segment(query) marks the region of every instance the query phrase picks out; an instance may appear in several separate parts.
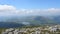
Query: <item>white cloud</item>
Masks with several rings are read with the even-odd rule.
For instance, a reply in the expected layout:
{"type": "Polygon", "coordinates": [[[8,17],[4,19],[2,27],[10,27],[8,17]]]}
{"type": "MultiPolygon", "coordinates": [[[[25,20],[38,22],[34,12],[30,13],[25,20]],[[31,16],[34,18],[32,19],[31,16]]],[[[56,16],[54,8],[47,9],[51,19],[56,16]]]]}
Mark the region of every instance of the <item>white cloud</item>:
{"type": "Polygon", "coordinates": [[[16,7],[15,7],[11,5],[0,5],[0,17],[2,15],[6,16],[4,15],[59,15],[60,13],[60,9],[59,8],[55,8],[45,9],[40,10],[42,9],[23,9],[17,10],[16,7]]]}
{"type": "Polygon", "coordinates": [[[0,5],[0,10],[14,10],[17,9],[13,6],[7,5],[0,5]]]}
{"type": "Polygon", "coordinates": [[[49,8],[51,9],[47,9],[47,12],[52,15],[59,15],[60,13],[60,8],[49,8]]]}
{"type": "Polygon", "coordinates": [[[16,12],[16,8],[14,6],[8,5],[0,5],[0,15],[10,15],[16,12]]]}

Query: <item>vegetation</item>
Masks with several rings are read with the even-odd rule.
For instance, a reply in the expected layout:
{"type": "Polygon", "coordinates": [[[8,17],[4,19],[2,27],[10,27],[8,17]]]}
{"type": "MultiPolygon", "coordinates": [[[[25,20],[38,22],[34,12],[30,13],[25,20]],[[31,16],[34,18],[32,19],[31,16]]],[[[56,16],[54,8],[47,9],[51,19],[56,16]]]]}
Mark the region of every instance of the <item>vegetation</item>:
{"type": "Polygon", "coordinates": [[[1,31],[4,31],[8,28],[0,28],[0,34],[3,32],[1,31]]]}

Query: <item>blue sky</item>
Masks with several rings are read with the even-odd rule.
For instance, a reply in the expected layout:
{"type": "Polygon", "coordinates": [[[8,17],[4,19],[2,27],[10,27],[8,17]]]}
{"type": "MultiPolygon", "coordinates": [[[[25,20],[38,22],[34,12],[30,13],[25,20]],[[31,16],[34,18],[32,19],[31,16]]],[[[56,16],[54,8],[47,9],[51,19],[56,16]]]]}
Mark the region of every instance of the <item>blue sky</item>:
{"type": "Polygon", "coordinates": [[[60,15],[60,0],[0,0],[0,16],[4,15],[3,16],[18,15],[44,15],[42,16],[47,15],[60,15]]]}
{"type": "Polygon", "coordinates": [[[0,5],[5,5],[3,4],[7,5],[6,4],[15,6],[17,9],[41,9],[54,8],[60,8],[60,0],[0,0],[0,5]]]}

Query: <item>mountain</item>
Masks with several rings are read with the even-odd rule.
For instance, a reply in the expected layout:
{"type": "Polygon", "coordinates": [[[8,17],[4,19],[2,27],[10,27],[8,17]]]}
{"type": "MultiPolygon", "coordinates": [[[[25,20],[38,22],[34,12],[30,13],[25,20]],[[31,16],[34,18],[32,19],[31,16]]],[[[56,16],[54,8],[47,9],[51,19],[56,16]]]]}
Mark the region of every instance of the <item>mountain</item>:
{"type": "Polygon", "coordinates": [[[29,16],[31,17],[27,17],[25,21],[30,22],[32,24],[38,25],[43,24],[58,24],[56,23],[55,22],[55,21],[49,18],[47,18],[43,16],[29,16]]]}
{"type": "Polygon", "coordinates": [[[60,16],[54,16],[52,20],[53,20],[57,23],[60,24],[60,16]]]}
{"type": "Polygon", "coordinates": [[[25,25],[17,23],[11,22],[0,22],[0,28],[13,28],[25,26],[25,25]]]}
{"type": "Polygon", "coordinates": [[[22,17],[18,16],[13,16],[15,17],[1,17],[0,22],[0,27],[4,27],[8,28],[19,27],[26,26],[35,25],[33,26],[38,25],[53,25],[60,24],[60,16],[49,17],[41,16],[20,16],[22,17]]]}

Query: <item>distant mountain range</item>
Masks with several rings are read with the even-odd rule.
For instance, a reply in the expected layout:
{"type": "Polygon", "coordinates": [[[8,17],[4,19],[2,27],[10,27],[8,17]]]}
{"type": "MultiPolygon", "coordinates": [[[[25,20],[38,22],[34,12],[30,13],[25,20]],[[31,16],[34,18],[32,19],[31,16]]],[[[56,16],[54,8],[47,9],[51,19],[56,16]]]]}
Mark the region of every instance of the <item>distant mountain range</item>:
{"type": "Polygon", "coordinates": [[[15,28],[24,26],[26,25],[16,23],[10,22],[0,22],[0,28],[15,28]]]}
{"type": "Polygon", "coordinates": [[[54,16],[52,20],[53,20],[58,24],[60,24],[60,16],[54,16]]]}
{"type": "Polygon", "coordinates": [[[31,25],[51,25],[60,24],[60,16],[54,16],[50,17],[38,16],[27,16],[19,17],[15,16],[13,17],[7,17],[9,18],[5,17],[1,17],[0,20],[0,26],[1,28],[6,27],[6,28],[19,27],[25,26],[28,25],[26,26],[31,25]]]}

